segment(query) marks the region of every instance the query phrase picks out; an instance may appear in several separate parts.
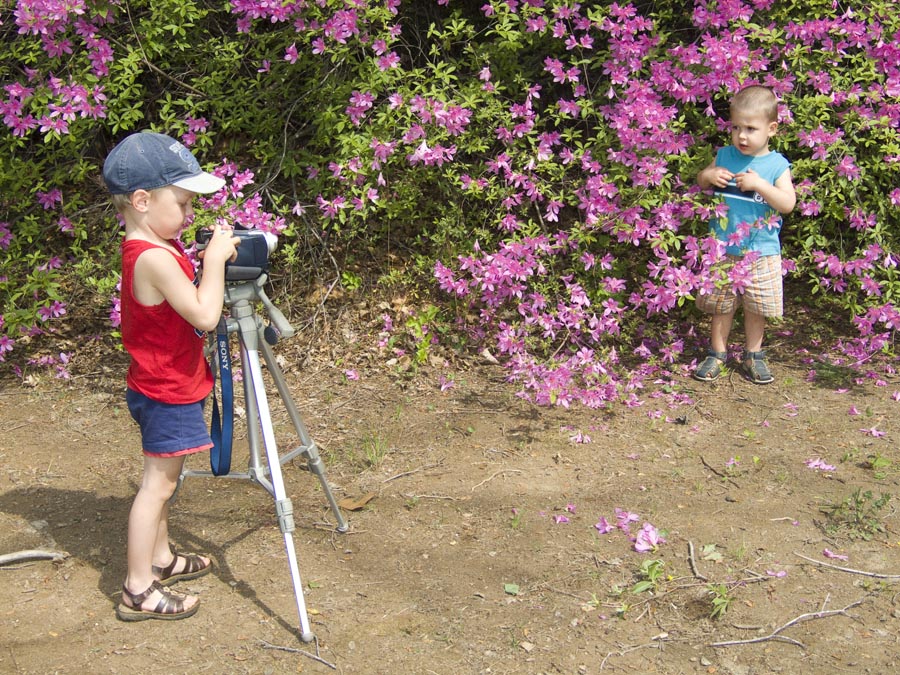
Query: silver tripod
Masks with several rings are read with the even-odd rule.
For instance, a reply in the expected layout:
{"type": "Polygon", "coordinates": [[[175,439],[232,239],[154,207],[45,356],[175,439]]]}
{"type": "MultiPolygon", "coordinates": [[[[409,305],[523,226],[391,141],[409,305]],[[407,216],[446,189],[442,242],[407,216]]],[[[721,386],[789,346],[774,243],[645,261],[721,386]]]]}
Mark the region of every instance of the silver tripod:
{"type": "MultiPolygon", "coordinates": [[[[268,277],[264,274],[255,280],[226,285],[224,305],[230,309],[230,316],[226,321],[227,334],[237,333],[240,341],[241,359],[245,369],[243,381],[247,419],[249,447],[249,459],[247,473],[228,473],[224,477],[248,479],[262,486],[274,497],[277,520],[284,539],[296,599],[302,642],[311,642],[315,637],[310,628],[292,534],[295,528],[291,500],[286,496],[281,468],[282,464],[298,456],[306,457],[309,470],[317,476],[336,520],[338,533],[349,530],[325,477],[324,464],[300,417],[266,337],[266,329],[254,309],[256,301],[262,302],[270,319],[283,337],[292,337],[294,329],[266,295],[262,287],[268,277]],[[300,446],[280,456],[275,439],[259,356],[262,352],[267,368],[299,437],[300,446]],[[260,440],[265,451],[267,465],[263,465],[260,450],[260,440]]],[[[178,485],[188,476],[213,476],[211,471],[183,470],[178,485]]],[[[231,377],[231,373],[226,372],[223,377],[231,377]]]]}

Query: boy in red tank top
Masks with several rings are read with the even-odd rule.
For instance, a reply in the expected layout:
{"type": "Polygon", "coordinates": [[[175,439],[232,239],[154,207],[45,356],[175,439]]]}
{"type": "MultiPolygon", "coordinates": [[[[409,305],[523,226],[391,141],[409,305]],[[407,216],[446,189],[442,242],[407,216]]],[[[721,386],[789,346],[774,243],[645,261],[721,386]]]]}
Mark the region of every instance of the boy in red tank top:
{"type": "Polygon", "coordinates": [[[173,591],[167,586],[178,581],[196,578],[210,572],[210,558],[193,554],[179,554],[170,546],[168,531],[168,501],[174,493],[186,455],[210,449],[212,445],[203,415],[203,401],[212,389],[212,375],[204,357],[204,331],[213,330],[220,319],[224,296],[224,271],[226,262],[235,256],[239,240],[218,225],[203,255],[204,272],[199,283],[194,284],[194,270],[177,238],[186,220],[193,214],[192,202],[197,193],[213,193],[224,187],[224,180],[203,171],[190,151],[177,141],[162,134],[143,132],[130,135],[110,152],[103,167],[103,178],[126,227],[122,249],[121,322],[123,345],[132,358],[127,377],[126,399],[131,413],[141,430],[144,459],[143,478],[128,518],[127,573],[117,614],[121,620],[180,619],[193,615],[199,609],[199,598],[173,591]]]}

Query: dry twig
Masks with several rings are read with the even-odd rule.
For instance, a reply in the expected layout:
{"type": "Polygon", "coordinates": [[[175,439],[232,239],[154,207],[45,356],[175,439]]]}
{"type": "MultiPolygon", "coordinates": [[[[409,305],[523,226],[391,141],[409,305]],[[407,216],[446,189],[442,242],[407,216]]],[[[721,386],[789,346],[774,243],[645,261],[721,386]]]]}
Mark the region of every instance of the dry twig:
{"type": "Polygon", "coordinates": [[[895,580],[900,580],[900,574],[885,574],[863,571],[835,565],[821,561],[816,560],[795,552],[793,554],[814,564],[844,572],[866,576],[880,579],[895,580]]]}
{"type": "Polygon", "coordinates": [[[0,555],[0,566],[12,564],[20,562],[35,560],[51,560],[55,562],[63,560],[69,556],[68,552],[35,549],[32,550],[24,550],[13,553],[0,555]]]}
{"type": "Polygon", "coordinates": [[[496,472],[486,479],[475,485],[471,489],[472,491],[501,475],[509,473],[522,473],[522,470],[511,469],[503,470],[496,472]]]}
{"type": "Polygon", "coordinates": [[[308,657],[327,666],[333,670],[337,670],[337,666],[323,659],[317,655],[304,650],[283,646],[274,645],[264,640],[259,640],[264,649],[272,649],[300,654],[308,657]]]}
{"type": "Polygon", "coordinates": [[[843,608],[838,610],[823,610],[816,612],[802,614],[789,621],[766,636],[751,639],[727,641],[712,643],[708,646],[715,648],[739,645],[759,643],[771,640],[786,642],[805,649],[805,645],[799,641],[785,636],[780,635],[781,632],[794,625],[807,621],[814,620],[836,615],[846,615],[847,610],[857,606],[863,602],[864,598],[850,604],[843,608]]]}
{"type": "Polygon", "coordinates": [[[401,493],[401,496],[407,499],[412,499],[416,500],[421,499],[430,499],[441,500],[456,501],[457,499],[451,496],[442,495],[420,494],[413,494],[401,493]]]}
{"type": "Polygon", "coordinates": [[[720,477],[731,484],[736,487],[740,487],[732,478],[728,476],[724,473],[718,470],[708,463],[706,459],[701,456],[700,458],[703,465],[712,472],[716,475],[720,477]]]}
{"type": "Polygon", "coordinates": [[[412,470],[400,473],[385,479],[381,482],[387,483],[397,479],[411,475],[421,471],[426,470],[440,466],[440,463],[434,463],[432,464],[425,465],[412,470]]]}
{"type": "Polygon", "coordinates": [[[688,541],[688,551],[689,557],[688,559],[691,570],[694,577],[700,580],[704,581],[708,581],[707,577],[699,572],[696,563],[694,553],[694,547],[692,541],[688,541]]]}

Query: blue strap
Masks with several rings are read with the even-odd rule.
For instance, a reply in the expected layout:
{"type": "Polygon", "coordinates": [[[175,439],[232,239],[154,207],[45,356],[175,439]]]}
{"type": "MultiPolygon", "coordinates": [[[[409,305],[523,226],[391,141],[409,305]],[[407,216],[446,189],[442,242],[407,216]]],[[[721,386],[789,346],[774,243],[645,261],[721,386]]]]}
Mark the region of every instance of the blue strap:
{"type": "Polygon", "coordinates": [[[222,404],[222,416],[220,421],[219,408],[214,385],[213,392],[213,402],[211,426],[211,437],[213,444],[210,454],[210,462],[212,473],[216,476],[227,475],[230,470],[233,433],[233,383],[228,335],[224,318],[222,318],[217,329],[216,350],[215,357],[221,382],[222,404]]]}

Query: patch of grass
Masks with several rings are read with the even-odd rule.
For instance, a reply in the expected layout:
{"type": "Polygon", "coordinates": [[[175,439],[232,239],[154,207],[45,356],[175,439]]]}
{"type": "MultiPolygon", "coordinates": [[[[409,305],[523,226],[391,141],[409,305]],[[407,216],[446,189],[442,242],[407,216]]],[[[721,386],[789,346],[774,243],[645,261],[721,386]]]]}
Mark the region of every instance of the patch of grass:
{"type": "Polygon", "coordinates": [[[510,518],[510,527],[514,530],[519,530],[522,526],[522,513],[517,509],[512,509],[512,514],[510,518]]]}
{"type": "Polygon", "coordinates": [[[892,497],[891,493],[883,493],[876,499],[870,490],[864,491],[858,487],[854,492],[838,503],[827,505],[820,510],[828,516],[827,522],[824,527],[825,532],[830,535],[844,532],[852,539],[870,540],[873,536],[886,533],[886,529],[881,520],[881,512],[887,505],[892,497]]]}
{"type": "Polygon", "coordinates": [[[815,382],[818,385],[830,388],[851,388],[858,373],[851,368],[844,366],[839,366],[819,361],[812,366],[816,373],[815,382]]]}
{"type": "Polygon", "coordinates": [[[379,466],[389,451],[389,446],[386,440],[376,432],[372,432],[365,435],[362,440],[362,447],[364,454],[366,466],[372,468],[379,466]]]}

